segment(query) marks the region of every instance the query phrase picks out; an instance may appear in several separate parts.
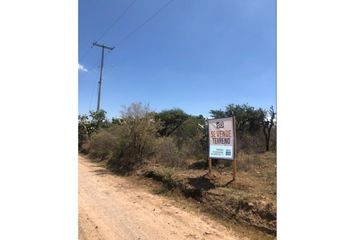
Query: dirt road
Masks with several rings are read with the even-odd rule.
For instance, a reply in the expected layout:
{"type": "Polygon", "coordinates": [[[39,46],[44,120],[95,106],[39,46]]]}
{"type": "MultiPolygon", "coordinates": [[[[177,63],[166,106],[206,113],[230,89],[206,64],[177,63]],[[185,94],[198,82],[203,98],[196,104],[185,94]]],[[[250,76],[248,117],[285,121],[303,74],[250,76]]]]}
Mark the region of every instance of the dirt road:
{"type": "Polygon", "coordinates": [[[150,193],[145,189],[139,187],[125,178],[113,175],[109,173],[103,168],[79,156],[79,240],[93,240],[100,239],[109,240],[114,239],[125,240],[142,240],[149,239],[153,240],[166,239],[176,240],[189,239],[241,239],[223,226],[216,222],[203,216],[198,216],[173,205],[173,201],[162,196],[155,195],[150,193]]]}

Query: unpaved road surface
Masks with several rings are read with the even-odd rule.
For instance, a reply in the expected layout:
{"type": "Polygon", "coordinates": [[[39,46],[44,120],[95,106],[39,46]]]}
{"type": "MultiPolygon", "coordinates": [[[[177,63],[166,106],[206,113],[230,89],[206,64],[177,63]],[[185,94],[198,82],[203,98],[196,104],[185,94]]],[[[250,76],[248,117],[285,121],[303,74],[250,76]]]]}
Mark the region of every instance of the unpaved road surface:
{"type": "Polygon", "coordinates": [[[149,239],[154,240],[166,239],[170,240],[195,239],[224,239],[228,240],[235,239],[241,239],[222,225],[204,216],[199,216],[179,207],[173,205],[173,201],[162,196],[152,194],[152,193],[123,177],[115,176],[111,174],[102,168],[80,156],[79,159],[79,240],[94,240],[98,239],[107,240],[145,240],[149,239]]]}

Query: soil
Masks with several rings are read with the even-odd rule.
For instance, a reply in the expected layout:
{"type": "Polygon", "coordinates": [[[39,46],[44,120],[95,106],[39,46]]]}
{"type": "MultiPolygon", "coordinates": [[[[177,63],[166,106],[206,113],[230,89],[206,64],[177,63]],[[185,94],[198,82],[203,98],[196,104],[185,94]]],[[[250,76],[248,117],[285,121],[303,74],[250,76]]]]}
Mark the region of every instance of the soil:
{"type": "MultiPolygon", "coordinates": [[[[162,183],[164,187],[168,191],[173,191],[178,190],[187,198],[191,198],[201,203],[203,207],[207,212],[211,213],[228,222],[240,223],[260,230],[267,234],[276,235],[276,178],[275,153],[267,153],[255,156],[260,160],[251,165],[247,162],[247,170],[241,170],[237,172],[236,182],[232,182],[231,169],[214,167],[211,176],[207,172],[203,167],[190,168],[185,170],[175,169],[172,174],[165,175],[168,171],[163,166],[157,165],[148,165],[140,169],[139,174],[162,183]]],[[[190,166],[202,166],[201,162],[192,162],[190,166]]]]}
{"type": "Polygon", "coordinates": [[[218,222],[203,215],[197,215],[179,206],[172,200],[163,196],[150,193],[146,188],[139,186],[126,178],[114,175],[104,168],[80,156],[79,159],[79,239],[84,240],[91,240],[102,239],[106,240],[115,239],[129,240],[134,239],[149,239],[153,240],[164,239],[178,240],[185,239],[198,239],[202,240],[225,239],[227,240],[248,239],[239,235],[218,222]]]}

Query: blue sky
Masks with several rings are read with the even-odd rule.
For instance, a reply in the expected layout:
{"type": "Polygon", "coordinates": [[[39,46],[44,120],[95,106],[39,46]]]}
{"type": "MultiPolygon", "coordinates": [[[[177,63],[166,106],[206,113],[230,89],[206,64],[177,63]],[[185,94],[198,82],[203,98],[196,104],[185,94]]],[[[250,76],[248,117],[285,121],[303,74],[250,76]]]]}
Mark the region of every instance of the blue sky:
{"type": "MultiPolygon", "coordinates": [[[[101,108],[107,111],[109,117],[118,116],[122,105],[128,105],[133,102],[148,103],[156,111],[178,107],[190,114],[202,114],[208,117],[210,109],[222,109],[229,103],[239,104],[248,103],[253,106],[267,108],[276,104],[276,25],[275,0],[175,0],[143,27],[125,40],[121,40],[165,4],[169,0],[137,0],[123,17],[98,42],[117,47],[111,52],[106,52],[103,74],[101,108]]],[[[83,65],[79,73],[79,113],[83,114],[96,109],[99,74],[99,68],[101,49],[91,48],[92,42],[99,39],[105,31],[129,5],[134,0],[79,0],[79,64],[83,65]]]]}

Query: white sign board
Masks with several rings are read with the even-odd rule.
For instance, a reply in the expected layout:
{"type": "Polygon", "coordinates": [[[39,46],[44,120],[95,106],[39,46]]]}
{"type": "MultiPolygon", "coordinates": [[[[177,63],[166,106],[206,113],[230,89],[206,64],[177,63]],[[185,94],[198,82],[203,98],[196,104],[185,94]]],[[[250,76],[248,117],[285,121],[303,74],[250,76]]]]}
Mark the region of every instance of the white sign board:
{"type": "Polygon", "coordinates": [[[209,132],[209,158],[233,160],[234,158],[234,146],[235,132],[233,118],[210,119],[208,120],[209,132]]]}

